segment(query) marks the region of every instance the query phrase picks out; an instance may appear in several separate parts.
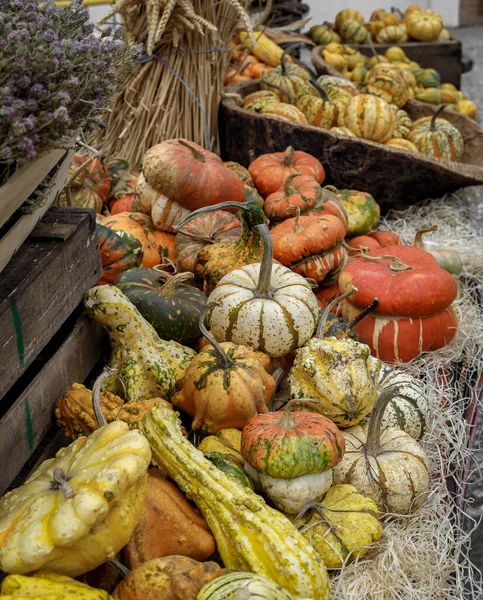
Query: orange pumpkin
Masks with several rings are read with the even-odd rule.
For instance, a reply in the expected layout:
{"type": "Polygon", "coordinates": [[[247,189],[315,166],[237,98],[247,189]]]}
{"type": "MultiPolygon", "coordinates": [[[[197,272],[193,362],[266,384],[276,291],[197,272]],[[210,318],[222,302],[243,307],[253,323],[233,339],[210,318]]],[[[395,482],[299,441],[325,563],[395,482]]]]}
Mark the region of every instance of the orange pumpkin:
{"type": "Polygon", "coordinates": [[[126,212],[108,217],[98,216],[97,221],[100,224],[116,232],[122,236],[121,232],[125,232],[129,233],[139,240],[143,248],[143,259],[142,266],[147,267],[152,267],[162,263],[164,258],[175,259],[175,236],[170,233],[160,231],[155,229],[150,217],[141,213],[133,213],[126,212]]]}
{"type": "Polygon", "coordinates": [[[282,220],[294,216],[295,207],[299,207],[301,214],[314,206],[321,195],[321,189],[317,181],[310,176],[301,176],[297,173],[293,173],[287,177],[283,188],[269,195],[266,199],[263,207],[266,215],[270,220],[282,220]]]}
{"type": "MultiPolygon", "coordinates": [[[[83,208],[93,208],[98,214],[101,211],[104,203],[107,199],[110,191],[111,185],[108,171],[100,159],[95,158],[84,168],[79,173],[71,183],[70,190],[72,206],[83,208]]],[[[76,155],[69,171],[69,179],[85,163],[89,160],[89,156],[76,155]]],[[[66,203],[65,195],[63,196],[62,203],[66,203]]]]}
{"type": "Polygon", "coordinates": [[[124,212],[137,212],[137,208],[135,196],[134,194],[129,194],[117,198],[113,198],[109,203],[109,209],[111,214],[114,215],[124,212]]]}
{"type": "Polygon", "coordinates": [[[248,169],[258,191],[264,198],[283,187],[288,175],[295,173],[311,176],[320,184],[325,180],[325,170],[319,160],[309,154],[302,151],[296,151],[290,146],[283,152],[269,153],[260,156],[251,163],[248,169]]]}
{"type": "Polygon", "coordinates": [[[352,248],[357,249],[363,247],[368,248],[371,252],[383,247],[401,244],[399,237],[396,233],[386,230],[378,230],[365,235],[354,237],[348,243],[352,248]]]}

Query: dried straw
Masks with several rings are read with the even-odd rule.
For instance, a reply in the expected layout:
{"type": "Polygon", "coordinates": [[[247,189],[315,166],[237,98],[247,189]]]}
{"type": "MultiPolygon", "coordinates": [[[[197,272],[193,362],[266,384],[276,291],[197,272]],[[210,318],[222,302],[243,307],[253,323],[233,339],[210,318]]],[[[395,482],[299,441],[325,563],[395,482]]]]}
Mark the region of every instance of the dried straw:
{"type": "Polygon", "coordinates": [[[127,41],[131,44],[142,44],[145,52],[144,61],[136,66],[130,78],[118,89],[113,101],[108,127],[100,141],[101,153],[108,156],[120,155],[129,160],[133,167],[140,167],[143,156],[150,147],[166,139],[184,137],[215,151],[219,148],[217,135],[218,111],[226,70],[230,59],[230,42],[233,31],[240,20],[249,30],[249,17],[245,10],[249,0],[123,0],[119,0],[105,20],[111,17],[113,12],[119,12],[123,18],[127,41]]]}

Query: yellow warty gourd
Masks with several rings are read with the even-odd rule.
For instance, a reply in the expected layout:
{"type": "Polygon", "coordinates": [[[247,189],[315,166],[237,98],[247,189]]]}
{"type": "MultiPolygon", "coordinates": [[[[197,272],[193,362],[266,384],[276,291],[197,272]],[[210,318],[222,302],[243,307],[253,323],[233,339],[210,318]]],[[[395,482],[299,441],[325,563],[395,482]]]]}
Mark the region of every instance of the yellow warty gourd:
{"type": "Polygon", "coordinates": [[[195,502],[208,524],[216,540],[219,553],[226,567],[265,575],[297,597],[315,600],[328,600],[330,583],[327,572],[310,545],[289,520],[277,511],[267,506],[261,497],[242,487],[209,462],[200,451],[182,436],[178,414],[159,404],[144,417],[139,427],[151,444],[155,461],[178,485],[183,492],[195,502]]]}
{"type": "Polygon", "coordinates": [[[69,577],[52,572],[46,571],[39,571],[31,576],[15,575],[8,575],[2,583],[0,599],[5,600],[15,599],[18,600],[26,599],[51,600],[66,600],[74,598],[78,600],[112,600],[112,597],[106,592],[102,590],[93,588],[76,580],[69,577]]]}

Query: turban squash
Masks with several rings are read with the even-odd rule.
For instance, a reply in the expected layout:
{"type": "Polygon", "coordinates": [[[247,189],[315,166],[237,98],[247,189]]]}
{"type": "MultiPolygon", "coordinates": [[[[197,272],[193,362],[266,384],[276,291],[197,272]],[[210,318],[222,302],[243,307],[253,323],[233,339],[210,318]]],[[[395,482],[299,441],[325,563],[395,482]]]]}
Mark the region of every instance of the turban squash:
{"type": "Polygon", "coordinates": [[[456,333],[457,323],[456,315],[451,305],[457,296],[457,285],[455,279],[438,265],[436,259],[424,250],[411,246],[394,245],[373,250],[370,256],[362,256],[352,259],[343,269],[339,278],[340,291],[345,292],[354,286],[359,290],[348,299],[344,300],[342,313],[345,320],[351,320],[378,295],[380,302],[369,315],[354,328],[360,339],[370,346],[373,354],[385,362],[408,361],[426,351],[438,349],[450,343],[456,333]]]}

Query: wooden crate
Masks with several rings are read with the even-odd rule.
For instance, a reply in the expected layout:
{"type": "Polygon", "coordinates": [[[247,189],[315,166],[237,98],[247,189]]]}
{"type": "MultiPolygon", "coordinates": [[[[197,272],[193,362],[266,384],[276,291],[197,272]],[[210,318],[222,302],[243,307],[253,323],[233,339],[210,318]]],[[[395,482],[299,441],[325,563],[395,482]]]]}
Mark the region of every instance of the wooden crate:
{"type": "MultiPolygon", "coordinates": [[[[412,60],[417,62],[424,68],[432,68],[437,70],[440,74],[443,83],[451,83],[459,89],[461,84],[461,74],[467,70],[462,55],[462,45],[460,41],[456,40],[448,40],[450,41],[430,42],[410,42],[397,44],[397,46],[402,48],[408,57],[412,60]]],[[[349,44],[354,48],[369,57],[373,56],[373,52],[370,45],[349,44]]],[[[374,44],[374,48],[378,54],[384,54],[386,50],[395,44],[374,44]]],[[[320,52],[325,46],[318,46],[320,52]]]]}
{"type": "Polygon", "coordinates": [[[0,189],[0,197],[2,201],[0,205],[0,274],[5,267],[55,200],[65,184],[74,155],[74,150],[53,150],[41,156],[33,163],[22,168],[13,175],[0,189]],[[16,218],[14,214],[45,179],[47,177],[52,177],[42,205],[28,213],[23,214],[16,218]]]}
{"type": "Polygon", "coordinates": [[[25,371],[82,300],[85,290],[96,284],[102,274],[95,227],[95,214],[91,209],[51,208],[40,222],[9,264],[0,275],[0,329],[2,336],[0,347],[0,410],[5,394],[25,371]]]}

